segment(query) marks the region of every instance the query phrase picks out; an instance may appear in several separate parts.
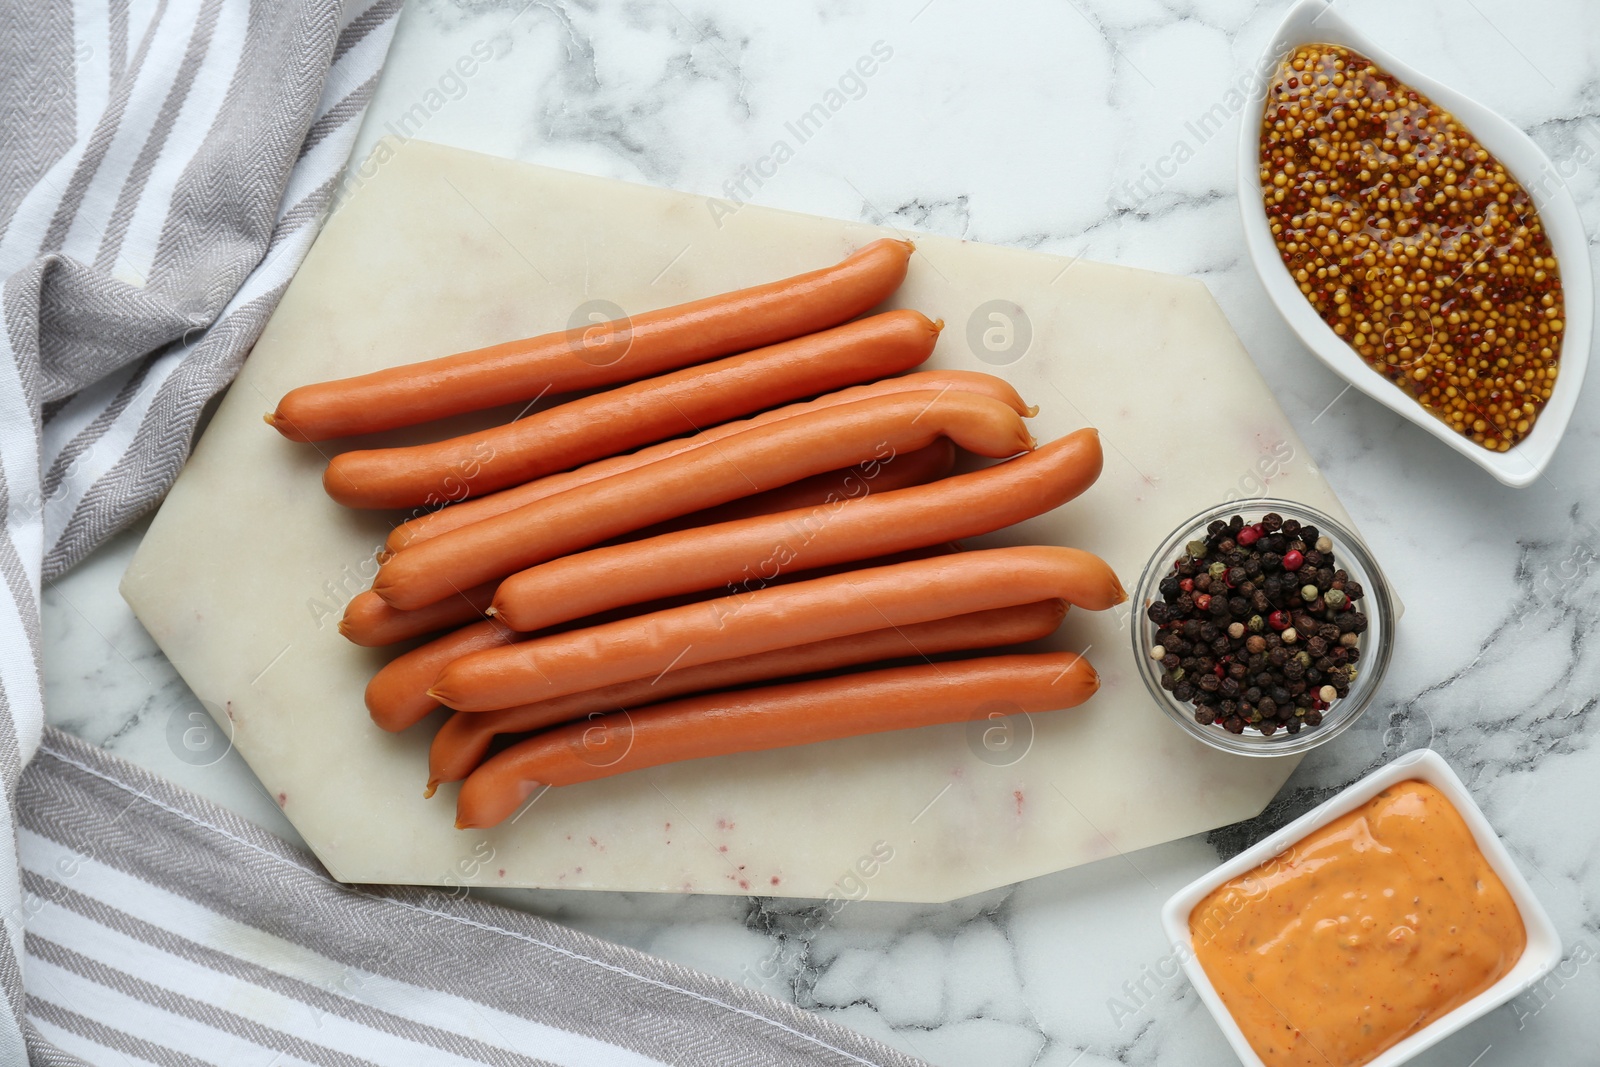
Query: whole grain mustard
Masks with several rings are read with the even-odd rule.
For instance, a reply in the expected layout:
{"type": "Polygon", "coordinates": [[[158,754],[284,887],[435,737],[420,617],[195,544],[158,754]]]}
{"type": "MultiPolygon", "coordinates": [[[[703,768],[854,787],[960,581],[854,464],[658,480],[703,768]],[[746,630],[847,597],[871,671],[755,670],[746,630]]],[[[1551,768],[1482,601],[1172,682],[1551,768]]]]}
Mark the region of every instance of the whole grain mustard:
{"type": "Polygon", "coordinates": [[[1462,124],[1423,95],[1344,46],[1308,43],[1284,59],[1268,89],[1260,145],[1260,180],[1268,220],[1283,261],[1319,316],[1369,364],[1454,430],[1491,451],[1506,451],[1527,435],[1552,392],[1557,377],[1564,313],[1560,273],[1537,210],[1527,192],[1462,124]]]}

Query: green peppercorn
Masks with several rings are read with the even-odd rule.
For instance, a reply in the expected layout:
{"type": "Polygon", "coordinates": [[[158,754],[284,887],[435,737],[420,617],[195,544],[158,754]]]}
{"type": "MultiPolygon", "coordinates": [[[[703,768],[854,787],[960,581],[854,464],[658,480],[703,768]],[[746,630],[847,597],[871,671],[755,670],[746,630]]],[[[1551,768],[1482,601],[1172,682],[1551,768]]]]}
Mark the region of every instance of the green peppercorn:
{"type": "Polygon", "coordinates": [[[1194,540],[1187,543],[1186,548],[1187,555],[1193,559],[1198,560],[1206,556],[1210,548],[1204,540],[1194,540]]]}
{"type": "Polygon", "coordinates": [[[1336,610],[1342,607],[1346,602],[1346,595],[1341,589],[1330,589],[1323,596],[1326,606],[1336,610]]]}
{"type": "Polygon", "coordinates": [[[1259,613],[1251,616],[1247,621],[1246,625],[1248,630],[1255,634],[1260,634],[1265,627],[1265,621],[1259,613]]]}

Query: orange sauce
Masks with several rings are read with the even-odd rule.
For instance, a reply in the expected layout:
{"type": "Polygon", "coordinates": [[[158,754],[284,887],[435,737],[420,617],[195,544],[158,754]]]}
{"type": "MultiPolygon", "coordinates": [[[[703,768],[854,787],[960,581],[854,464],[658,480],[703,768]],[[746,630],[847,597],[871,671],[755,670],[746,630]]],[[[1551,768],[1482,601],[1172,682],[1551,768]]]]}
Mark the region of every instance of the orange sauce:
{"type": "Polygon", "coordinates": [[[1256,1053],[1270,1067],[1357,1067],[1493,985],[1515,965],[1526,945],[1526,930],[1514,901],[1477,846],[1462,816],[1434,786],[1409,780],[1387,789],[1362,807],[1313,832],[1280,855],[1215,890],[1190,913],[1190,930],[1196,957],[1256,1053]]]}

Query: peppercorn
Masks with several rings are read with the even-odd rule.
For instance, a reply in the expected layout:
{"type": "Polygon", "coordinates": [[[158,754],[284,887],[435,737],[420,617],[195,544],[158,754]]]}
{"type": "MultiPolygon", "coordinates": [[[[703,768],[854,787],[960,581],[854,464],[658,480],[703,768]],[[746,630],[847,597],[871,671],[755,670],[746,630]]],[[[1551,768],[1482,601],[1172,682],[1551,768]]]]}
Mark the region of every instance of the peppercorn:
{"type": "Polygon", "coordinates": [[[1284,527],[1284,521],[1281,515],[1273,512],[1269,512],[1262,517],[1259,524],[1263,532],[1270,534],[1275,533],[1284,527]]]}
{"type": "Polygon", "coordinates": [[[1348,576],[1333,570],[1332,544],[1325,551],[1314,545],[1321,538],[1314,527],[1302,527],[1278,516],[1275,524],[1247,524],[1236,515],[1227,524],[1210,523],[1205,542],[1194,541],[1157,585],[1162,599],[1145,610],[1156,631],[1151,657],[1161,667],[1161,686],[1192,706],[1197,724],[1251,726],[1302,721],[1296,718],[1317,702],[1315,695],[1325,685],[1349,684],[1329,673],[1338,663],[1329,656],[1335,648],[1344,662],[1355,646],[1345,644],[1359,612],[1331,609],[1324,594],[1348,576]],[[1289,553],[1300,553],[1300,571],[1282,568],[1296,558],[1289,553]]]}
{"type": "Polygon", "coordinates": [[[1364,594],[1363,590],[1359,583],[1352,581],[1346,580],[1343,591],[1348,599],[1352,601],[1361,600],[1364,594]]]}

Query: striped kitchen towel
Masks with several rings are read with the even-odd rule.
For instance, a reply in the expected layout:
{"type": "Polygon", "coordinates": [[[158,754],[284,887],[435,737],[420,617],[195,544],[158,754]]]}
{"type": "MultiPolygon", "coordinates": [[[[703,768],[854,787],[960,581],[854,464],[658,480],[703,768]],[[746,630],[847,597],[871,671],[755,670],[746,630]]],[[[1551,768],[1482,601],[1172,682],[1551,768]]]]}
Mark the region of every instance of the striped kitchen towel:
{"type": "Polygon", "coordinates": [[[56,1049],[95,1064],[365,1065],[628,1067],[847,1067],[915,1067],[922,1062],[761,993],[453,892],[419,887],[353,887],[334,882],[312,856],[216,806],[66,734],[51,729],[21,780],[19,802],[29,1021],[56,1049]]]}
{"type": "Polygon", "coordinates": [[[35,1034],[24,1007],[34,961],[25,961],[20,888],[14,853],[17,784],[42,735],[39,589],[160,499],[185,461],[203,406],[232,378],[304,255],[350,151],[392,37],[400,0],[17,0],[0,5],[0,514],[0,785],[0,908],[8,918],[0,949],[0,1064],[71,1063],[35,1034]]]}

